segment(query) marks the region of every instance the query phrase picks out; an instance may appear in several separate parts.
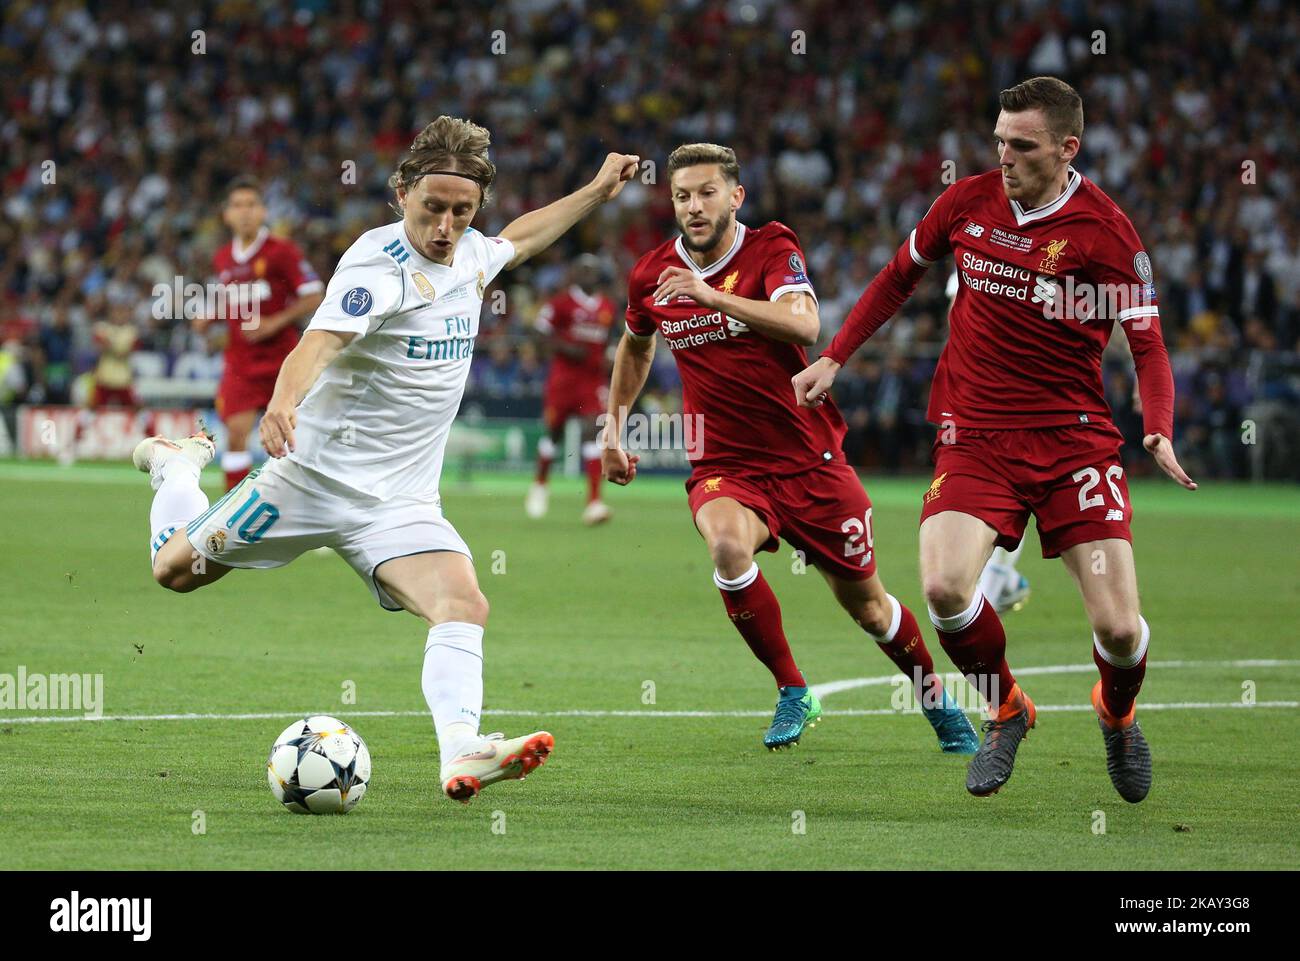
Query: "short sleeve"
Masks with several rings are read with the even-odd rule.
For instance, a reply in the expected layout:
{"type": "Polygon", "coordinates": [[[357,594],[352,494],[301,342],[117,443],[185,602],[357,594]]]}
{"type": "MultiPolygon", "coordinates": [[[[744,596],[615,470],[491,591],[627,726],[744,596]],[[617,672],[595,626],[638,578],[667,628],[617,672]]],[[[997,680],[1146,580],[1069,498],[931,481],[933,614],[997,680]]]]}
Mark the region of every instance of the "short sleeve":
{"type": "Polygon", "coordinates": [[[796,242],[790,236],[781,236],[773,244],[764,262],[763,273],[765,291],[770,301],[774,301],[791,292],[802,291],[808,293],[816,301],[816,295],[808,276],[804,257],[796,242]]]}
{"type": "Polygon", "coordinates": [[[1108,303],[1115,305],[1113,317],[1128,329],[1144,330],[1158,324],[1159,309],[1151,261],[1135,229],[1127,217],[1120,216],[1100,233],[1092,251],[1089,266],[1090,279],[1100,285],[1106,285],[1108,303]]]}
{"type": "Polygon", "coordinates": [[[959,194],[958,185],[952,185],[937,197],[921,220],[909,235],[907,242],[909,253],[913,262],[918,266],[927,268],[951,251],[950,232],[959,194]]]}
{"type": "Polygon", "coordinates": [[[657,324],[642,306],[644,299],[644,286],[641,280],[642,265],[639,261],[628,276],[628,302],[625,315],[626,330],[635,337],[644,338],[652,337],[657,332],[657,324]]]}
{"type": "Polygon", "coordinates": [[[347,253],[327,285],[324,299],[314,314],[307,328],[365,335],[380,321],[400,309],[404,296],[404,280],[400,266],[390,257],[380,250],[350,262],[347,253]]]}
{"type": "Polygon", "coordinates": [[[512,242],[502,237],[488,237],[480,234],[484,249],[483,253],[485,265],[484,270],[485,275],[484,283],[490,283],[515,256],[516,250],[512,242]]]}
{"type": "Polygon", "coordinates": [[[324,290],[324,285],[308,261],[296,245],[291,242],[286,241],[283,248],[284,268],[289,285],[298,297],[324,290]]]}

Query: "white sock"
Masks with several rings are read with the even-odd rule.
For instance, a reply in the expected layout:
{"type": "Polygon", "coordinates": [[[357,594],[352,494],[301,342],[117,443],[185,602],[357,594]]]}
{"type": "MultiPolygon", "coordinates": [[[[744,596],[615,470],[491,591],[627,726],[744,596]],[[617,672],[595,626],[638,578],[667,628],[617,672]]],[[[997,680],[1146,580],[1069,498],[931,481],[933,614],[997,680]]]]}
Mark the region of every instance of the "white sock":
{"type": "Polygon", "coordinates": [[[253,461],[252,453],[246,450],[242,451],[227,450],[222,453],[220,459],[221,469],[226,472],[234,472],[251,468],[253,461]]]}
{"type": "Polygon", "coordinates": [[[462,746],[478,735],[483,693],[482,672],[482,642],[484,631],[482,626],[464,622],[444,622],[431,628],[428,634],[422,676],[422,689],[432,715],[443,765],[454,758],[462,746]]]}
{"type": "Polygon", "coordinates": [[[1149,626],[1143,617],[1139,614],[1140,638],[1139,644],[1133,653],[1127,657],[1119,657],[1108,652],[1101,644],[1096,634],[1093,634],[1094,647],[1098,654],[1111,665],[1118,668],[1130,668],[1138,664],[1146,653],[1149,645],[1150,635],[1149,626]]]}
{"type": "Polygon", "coordinates": [[[892,595],[887,594],[887,598],[891,605],[892,609],[891,622],[887,632],[883,635],[872,635],[879,644],[888,644],[894,639],[899,629],[901,622],[902,607],[899,601],[892,595]]]}
{"type": "Polygon", "coordinates": [[[985,602],[985,597],[981,592],[977,591],[973,600],[966,610],[956,615],[949,617],[942,617],[927,605],[930,619],[933,625],[939,630],[951,633],[963,629],[977,618],[985,602]]]}
{"type": "Polygon", "coordinates": [[[172,456],[160,471],[161,481],[155,493],[150,512],[151,543],[150,548],[151,565],[157,553],[178,529],[208,509],[209,502],[199,485],[199,468],[183,456],[172,456]]]}
{"type": "MultiPolygon", "coordinates": [[[[996,601],[1010,577],[1010,568],[991,557],[981,574],[978,587],[978,592],[991,600],[996,601]]],[[[997,548],[995,555],[1001,551],[997,548]]]]}
{"type": "Polygon", "coordinates": [[[729,591],[737,591],[748,587],[757,579],[760,573],[758,565],[755,561],[749,570],[735,578],[731,579],[723,578],[716,568],[713,574],[713,580],[718,589],[729,591]]]}

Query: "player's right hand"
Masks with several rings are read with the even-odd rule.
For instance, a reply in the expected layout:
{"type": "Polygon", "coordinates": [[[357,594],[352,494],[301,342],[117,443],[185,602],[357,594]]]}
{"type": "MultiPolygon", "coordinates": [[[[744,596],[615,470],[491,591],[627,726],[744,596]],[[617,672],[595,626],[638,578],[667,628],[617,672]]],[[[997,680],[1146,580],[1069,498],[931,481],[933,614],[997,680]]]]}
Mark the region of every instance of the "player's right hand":
{"type": "Polygon", "coordinates": [[[285,409],[270,406],[262,418],[259,431],[261,443],[269,456],[273,458],[283,457],[295,449],[295,444],[293,431],[296,426],[296,414],[293,408],[285,409]]]}
{"type": "Polygon", "coordinates": [[[605,479],[613,483],[623,486],[630,484],[635,477],[639,455],[629,455],[622,449],[618,447],[604,447],[602,453],[602,471],[605,479]]]}
{"type": "Polygon", "coordinates": [[[839,364],[827,357],[821,357],[791,379],[798,405],[807,408],[819,407],[829,395],[829,391],[840,368],[839,364]]]}
{"type": "Polygon", "coordinates": [[[624,185],[636,175],[640,162],[640,156],[616,153],[610,153],[590,184],[602,201],[610,201],[622,190],[624,185]]]}

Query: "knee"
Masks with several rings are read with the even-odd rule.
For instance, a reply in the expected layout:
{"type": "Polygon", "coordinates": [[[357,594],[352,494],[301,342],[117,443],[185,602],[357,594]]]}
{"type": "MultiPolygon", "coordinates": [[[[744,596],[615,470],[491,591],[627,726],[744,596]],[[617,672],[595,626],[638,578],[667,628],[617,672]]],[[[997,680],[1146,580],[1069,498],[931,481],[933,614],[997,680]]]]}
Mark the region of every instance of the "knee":
{"type": "Polygon", "coordinates": [[[928,605],[938,616],[949,617],[962,613],[969,607],[973,594],[969,585],[964,584],[950,572],[940,570],[926,573],[923,578],[923,590],[928,605]]]}
{"type": "Polygon", "coordinates": [[[153,575],[156,582],[165,589],[177,593],[187,593],[193,591],[198,585],[197,581],[187,568],[179,568],[164,563],[155,565],[153,575]]]}
{"type": "Polygon", "coordinates": [[[476,588],[462,594],[440,598],[433,602],[429,610],[421,612],[431,626],[446,622],[464,622],[486,627],[489,610],[489,604],[484,594],[476,588]]]}
{"type": "Polygon", "coordinates": [[[1093,626],[1093,630],[1099,644],[1110,654],[1121,657],[1129,656],[1135,653],[1140,645],[1142,632],[1139,616],[1134,615],[1112,615],[1098,620],[1093,626]]]}
{"type": "Polygon", "coordinates": [[[711,541],[709,545],[710,554],[715,567],[722,577],[730,579],[738,577],[746,573],[753,564],[753,551],[741,538],[731,535],[723,535],[711,541]]]}

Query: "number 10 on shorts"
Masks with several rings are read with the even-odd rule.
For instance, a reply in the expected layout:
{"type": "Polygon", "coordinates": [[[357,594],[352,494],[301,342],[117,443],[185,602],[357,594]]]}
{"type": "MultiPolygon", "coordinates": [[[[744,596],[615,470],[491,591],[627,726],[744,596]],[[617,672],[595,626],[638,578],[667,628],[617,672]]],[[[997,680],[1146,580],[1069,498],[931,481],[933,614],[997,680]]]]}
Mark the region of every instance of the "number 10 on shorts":
{"type": "Polygon", "coordinates": [[[261,494],[255,489],[250,491],[249,496],[229,518],[225,526],[234,531],[236,523],[242,521],[236,533],[241,540],[247,543],[256,543],[279,518],[280,514],[277,508],[269,503],[261,500],[261,494]]]}

